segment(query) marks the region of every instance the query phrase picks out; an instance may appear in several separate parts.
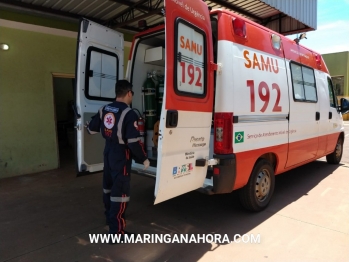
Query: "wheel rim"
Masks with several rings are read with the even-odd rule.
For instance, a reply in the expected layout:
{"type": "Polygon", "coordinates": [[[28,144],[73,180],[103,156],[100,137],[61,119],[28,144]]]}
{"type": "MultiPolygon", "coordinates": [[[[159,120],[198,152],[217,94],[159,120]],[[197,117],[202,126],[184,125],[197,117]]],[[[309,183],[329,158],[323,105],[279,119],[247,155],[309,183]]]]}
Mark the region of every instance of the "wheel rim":
{"type": "Polygon", "coordinates": [[[342,149],[342,145],[339,141],[336,146],[336,153],[335,151],[336,157],[337,159],[341,157],[342,149]]]}
{"type": "Polygon", "coordinates": [[[259,202],[263,202],[268,196],[270,191],[270,188],[271,180],[269,171],[265,169],[263,169],[258,175],[256,181],[255,191],[256,193],[256,197],[259,202]]]}

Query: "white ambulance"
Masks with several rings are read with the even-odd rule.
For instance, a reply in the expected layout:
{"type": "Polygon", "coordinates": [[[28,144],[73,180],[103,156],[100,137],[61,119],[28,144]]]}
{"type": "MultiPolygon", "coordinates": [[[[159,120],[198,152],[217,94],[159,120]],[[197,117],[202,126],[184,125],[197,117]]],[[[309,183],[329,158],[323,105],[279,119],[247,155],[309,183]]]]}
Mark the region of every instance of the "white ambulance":
{"type": "MultiPolygon", "coordinates": [[[[330,76],[321,55],[271,30],[226,10],[210,10],[202,0],[165,0],[164,24],[147,30],[134,36],[125,77],[133,84],[134,98],[131,107],[139,113],[141,122],[146,119],[144,143],[152,166],[144,172],[142,163],[133,162],[133,172],[156,178],[155,193],[155,204],[199,188],[209,194],[229,193],[239,189],[241,204],[249,210],[258,211],[266,207],[272,198],[275,182],[274,176],[325,156],[330,164],[339,164],[343,152],[344,132],[342,114],[349,111],[349,102],[343,98],[338,106],[330,76]]],[[[89,136],[83,125],[99,108],[115,99],[114,85],[118,79],[124,79],[124,40],[122,34],[87,20],[82,20],[78,40],[76,76],[77,142],[77,166],[79,173],[100,171],[104,168],[102,155],[104,142],[101,136],[89,136]]]]}

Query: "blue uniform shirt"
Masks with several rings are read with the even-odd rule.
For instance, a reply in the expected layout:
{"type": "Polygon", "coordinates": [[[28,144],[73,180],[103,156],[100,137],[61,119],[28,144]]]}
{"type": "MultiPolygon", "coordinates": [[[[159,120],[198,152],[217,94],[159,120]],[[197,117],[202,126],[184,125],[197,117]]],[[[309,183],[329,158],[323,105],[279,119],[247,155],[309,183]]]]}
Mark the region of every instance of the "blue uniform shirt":
{"type": "Polygon", "coordinates": [[[92,117],[92,119],[88,126],[88,132],[91,134],[95,134],[101,132],[103,137],[106,139],[106,145],[118,145],[128,147],[136,158],[138,160],[143,163],[147,158],[143,145],[141,141],[137,123],[138,117],[136,113],[126,104],[122,102],[115,101],[112,103],[107,105],[100,108],[98,113],[92,117]]]}

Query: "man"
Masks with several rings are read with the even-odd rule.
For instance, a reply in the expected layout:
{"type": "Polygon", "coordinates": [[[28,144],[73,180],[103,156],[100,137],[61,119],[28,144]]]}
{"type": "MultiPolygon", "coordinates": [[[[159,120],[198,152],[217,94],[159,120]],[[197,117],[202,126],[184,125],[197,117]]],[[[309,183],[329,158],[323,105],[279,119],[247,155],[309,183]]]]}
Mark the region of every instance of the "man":
{"type": "Polygon", "coordinates": [[[132,159],[131,152],[139,161],[143,162],[145,169],[149,167],[149,162],[140,139],[137,123],[138,118],[136,113],[129,107],[132,101],[133,96],[132,85],[126,80],[120,80],[115,84],[116,101],[100,108],[98,112],[87,126],[89,134],[95,134],[101,131],[102,134],[105,139],[104,160],[103,187],[103,200],[105,208],[105,214],[110,234],[120,234],[122,238],[124,234],[129,234],[124,230],[126,225],[125,216],[125,211],[130,198],[130,176],[132,159]]]}

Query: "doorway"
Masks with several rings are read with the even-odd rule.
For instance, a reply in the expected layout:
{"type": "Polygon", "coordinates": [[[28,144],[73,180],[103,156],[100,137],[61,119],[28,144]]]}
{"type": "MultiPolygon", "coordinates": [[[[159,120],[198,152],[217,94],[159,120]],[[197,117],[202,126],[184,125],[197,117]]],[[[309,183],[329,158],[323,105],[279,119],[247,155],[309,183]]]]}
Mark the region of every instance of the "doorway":
{"type": "Polygon", "coordinates": [[[57,143],[57,147],[59,155],[59,167],[63,168],[75,165],[75,146],[74,113],[71,105],[74,103],[74,84],[75,80],[74,76],[68,75],[61,76],[53,75],[53,92],[54,96],[55,118],[56,127],[57,143]]]}

